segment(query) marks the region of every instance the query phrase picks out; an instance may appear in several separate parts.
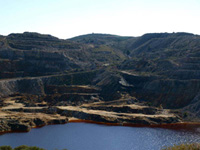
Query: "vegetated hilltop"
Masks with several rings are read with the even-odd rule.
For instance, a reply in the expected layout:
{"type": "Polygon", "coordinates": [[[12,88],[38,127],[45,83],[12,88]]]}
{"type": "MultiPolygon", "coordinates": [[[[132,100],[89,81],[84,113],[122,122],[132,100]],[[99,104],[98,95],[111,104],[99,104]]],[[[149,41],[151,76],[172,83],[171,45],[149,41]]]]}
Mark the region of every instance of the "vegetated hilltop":
{"type": "MultiPolygon", "coordinates": [[[[7,36],[0,36],[0,95],[4,97],[18,93],[21,97],[18,97],[23,108],[33,106],[42,111],[47,108],[37,108],[44,104],[48,106],[63,106],[58,108],[59,112],[66,111],[71,112],[70,117],[74,114],[80,114],[80,119],[89,119],[94,120],[97,114],[92,114],[93,110],[99,111],[103,114],[108,110],[107,114],[114,116],[124,112],[128,114],[120,114],[114,121],[108,115],[104,116],[101,119],[106,117],[108,122],[112,120],[113,122],[128,120],[135,123],[139,120],[148,124],[157,123],[161,120],[168,123],[179,120],[173,115],[165,115],[171,113],[167,110],[159,110],[163,107],[173,109],[183,109],[181,118],[191,119],[190,112],[200,117],[199,109],[200,105],[199,94],[200,90],[200,36],[187,33],[158,33],[146,34],[140,37],[127,37],[105,34],[92,34],[84,35],[65,40],[59,39],[50,35],[44,35],[37,33],[26,32],[22,34],[11,34],[7,36]],[[128,113],[141,112],[145,114],[141,120],[141,118],[136,121],[128,113]],[[140,105],[146,105],[159,106],[159,108],[149,108],[145,106],[145,110],[135,110],[141,108],[140,105]],[[160,114],[159,118],[154,118],[147,114],[160,114]],[[102,106],[109,101],[113,102],[107,107],[102,106]],[[100,101],[100,105],[96,106],[96,101],[100,101]],[[92,109],[89,113],[85,110],[92,109]],[[92,104],[86,106],[87,102],[92,104]],[[132,104],[137,104],[133,108],[132,104]],[[120,102],[112,100],[119,100],[120,102]]],[[[1,101],[1,105],[3,106],[8,104],[5,99],[1,101]]],[[[12,109],[5,107],[13,111],[17,111],[21,110],[20,108],[12,109]]],[[[13,103],[12,99],[9,104],[13,103]]]]}

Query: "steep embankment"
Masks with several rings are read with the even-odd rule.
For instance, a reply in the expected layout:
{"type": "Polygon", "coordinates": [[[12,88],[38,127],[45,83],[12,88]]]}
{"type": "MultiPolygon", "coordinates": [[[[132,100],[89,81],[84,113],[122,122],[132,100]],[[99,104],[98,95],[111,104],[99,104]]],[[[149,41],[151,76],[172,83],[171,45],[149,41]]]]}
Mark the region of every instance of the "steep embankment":
{"type": "Polygon", "coordinates": [[[92,80],[96,75],[98,71],[91,71],[89,72],[74,73],[66,74],[55,75],[36,77],[28,77],[22,78],[8,79],[4,79],[0,80],[0,88],[1,94],[2,96],[6,96],[17,93],[22,93],[39,95],[43,95],[47,93],[49,92],[45,89],[49,86],[54,85],[60,86],[58,85],[85,85],[92,84],[92,80]]]}
{"type": "Polygon", "coordinates": [[[150,102],[151,103],[158,106],[162,104],[164,108],[181,108],[188,105],[195,98],[199,91],[200,87],[200,80],[183,80],[171,79],[167,79],[163,77],[150,75],[141,75],[126,73],[122,72],[121,74],[128,83],[133,85],[133,89],[131,93],[131,94],[139,99],[150,102]]]}

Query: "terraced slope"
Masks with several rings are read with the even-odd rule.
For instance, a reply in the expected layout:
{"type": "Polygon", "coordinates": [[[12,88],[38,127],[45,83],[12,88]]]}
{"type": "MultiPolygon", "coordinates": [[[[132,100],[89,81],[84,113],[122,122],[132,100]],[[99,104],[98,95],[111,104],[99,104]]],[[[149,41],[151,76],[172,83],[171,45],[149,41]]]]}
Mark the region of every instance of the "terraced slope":
{"type": "MultiPolygon", "coordinates": [[[[51,107],[55,106],[62,112],[66,110],[75,114],[80,114],[79,119],[83,119],[85,115],[88,116],[100,114],[109,114],[115,122],[130,122],[134,120],[132,114],[142,114],[144,120],[150,123],[158,123],[158,120],[165,122],[171,122],[168,120],[156,119],[148,115],[158,115],[158,118],[170,112],[168,109],[179,109],[183,114],[179,113],[181,117],[191,113],[199,117],[200,99],[199,100],[200,86],[200,36],[187,33],[158,33],[146,34],[140,37],[124,37],[106,34],[92,34],[80,36],[66,40],[59,39],[50,35],[44,35],[37,33],[32,33],[26,32],[22,34],[11,34],[7,36],[0,36],[0,103],[3,108],[9,103],[4,102],[4,98],[8,98],[14,95],[19,95],[23,97],[18,101],[23,104],[23,110],[28,111],[36,110],[37,107],[51,107]],[[137,99],[137,103],[135,102],[128,105],[125,103],[118,105],[109,102],[122,99],[124,95],[137,99]],[[157,109],[163,107],[167,111],[161,111],[157,109]],[[145,105],[145,107],[135,106],[139,104],[145,105]],[[158,113],[152,114],[152,111],[158,113]],[[30,106],[30,110],[26,109],[30,106]],[[150,109],[149,105],[153,106],[150,109]],[[133,120],[129,118],[131,116],[133,120]]],[[[42,111],[47,109],[40,108],[36,111],[42,111]]],[[[22,109],[17,108],[14,112],[22,109]]]]}
{"type": "Polygon", "coordinates": [[[123,60],[125,56],[121,52],[106,46],[98,47],[94,48],[89,45],[75,42],[70,40],[62,40],[57,38],[50,35],[44,35],[37,33],[32,33],[26,32],[22,34],[11,34],[5,37],[0,37],[0,78],[10,78],[30,76],[30,77],[57,74],[70,71],[75,71],[88,70],[95,69],[105,64],[115,63],[115,62],[123,60]]]}

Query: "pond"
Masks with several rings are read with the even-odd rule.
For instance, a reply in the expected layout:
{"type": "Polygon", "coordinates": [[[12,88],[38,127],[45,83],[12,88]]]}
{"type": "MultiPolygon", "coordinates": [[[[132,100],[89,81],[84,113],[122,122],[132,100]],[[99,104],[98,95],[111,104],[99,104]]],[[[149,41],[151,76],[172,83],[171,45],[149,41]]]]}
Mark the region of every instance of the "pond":
{"type": "Polygon", "coordinates": [[[0,135],[0,145],[9,145],[15,147],[21,145],[38,146],[50,150],[58,149],[60,150],[65,148],[69,150],[158,150],[165,146],[181,143],[190,142],[200,142],[200,133],[197,128],[196,132],[192,132],[185,130],[172,130],[159,128],[137,127],[110,126],[99,125],[95,124],[83,123],[69,123],[61,125],[51,125],[40,128],[34,129],[27,133],[11,133],[0,135]]]}

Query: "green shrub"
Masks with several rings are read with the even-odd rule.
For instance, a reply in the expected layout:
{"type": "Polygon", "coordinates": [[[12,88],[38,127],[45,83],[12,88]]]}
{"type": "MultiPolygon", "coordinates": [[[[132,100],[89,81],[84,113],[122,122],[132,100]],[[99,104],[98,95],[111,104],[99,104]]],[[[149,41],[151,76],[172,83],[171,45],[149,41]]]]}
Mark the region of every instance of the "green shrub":
{"type": "MultiPolygon", "coordinates": [[[[0,150],[45,150],[45,149],[34,146],[30,146],[23,145],[19,146],[13,149],[11,146],[0,146],[0,150]]],[[[66,150],[68,149],[64,149],[62,150],[66,150]]]]}
{"type": "Polygon", "coordinates": [[[19,146],[14,149],[15,150],[27,150],[29,147],[25,145],[21,145],[23,146],[19,146]]]}
{"type": "Polygon", "coordinates": [[[0,150],[12,150],[12,147],[10,146],[2,146],[1,145],[0,150]]]}
{"type": "Polygon", "coordinates": [[[23,146],[19,146],[13,149],[16,150],[45,150],[45,149],[33,146],[34,147],[25,146],[27,145],[21,145],[23,146]]]}
{"type": "Polygon", "coordinates": [[[168,147],[161,150],[200,150],[200,144],[198,143],[195,143],[191,144],[187,144],[175,145],[171,147],[168,147]]]}

